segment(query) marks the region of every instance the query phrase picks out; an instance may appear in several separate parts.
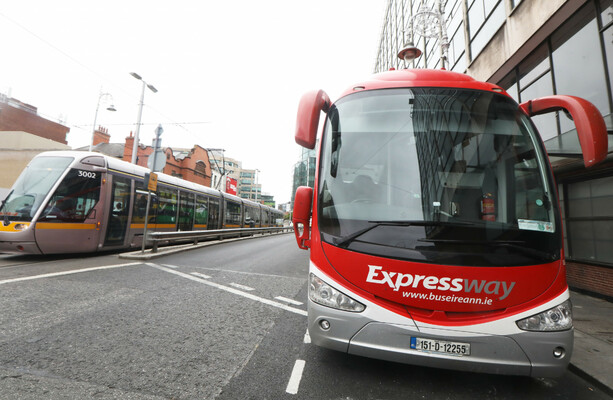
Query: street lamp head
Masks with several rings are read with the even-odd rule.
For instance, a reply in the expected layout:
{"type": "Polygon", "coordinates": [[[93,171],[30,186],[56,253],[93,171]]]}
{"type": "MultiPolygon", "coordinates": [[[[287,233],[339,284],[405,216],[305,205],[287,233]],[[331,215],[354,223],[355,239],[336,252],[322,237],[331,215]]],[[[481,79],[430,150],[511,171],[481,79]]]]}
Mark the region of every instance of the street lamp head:
{"type": "Polygon", "coordinates": [[[152,92],[157,93],[158,91],[153,85],[149,84],[147,84],[147,86],[152,92]]]}
{"type": "Polygon", "coordinates": [[[409,62],[421,56],[422,52],[419,48],[418,48],[411,42],[410,42],[399,52],[398,57],[399,58],[407,62],[409,62]]]}
{"type": "Polygon", "coordinates": [[[131,72],[130,75],[139,80],[142,80],[142,77],[138,74],[134,72],[131,72]]]}

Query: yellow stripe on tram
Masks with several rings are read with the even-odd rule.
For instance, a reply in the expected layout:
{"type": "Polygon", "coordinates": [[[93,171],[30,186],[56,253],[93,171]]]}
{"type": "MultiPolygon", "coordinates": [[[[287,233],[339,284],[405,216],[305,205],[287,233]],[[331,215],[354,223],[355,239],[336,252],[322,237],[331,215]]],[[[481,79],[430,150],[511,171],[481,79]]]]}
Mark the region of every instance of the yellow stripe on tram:
{"type": "Polygon", "coordinates": [[[16,221],[18,222],[12,222],[8,225],[6,226],[2,223],[0,221],[0,231],[3,232],[16,232],[21,231],[29,227],[30,223],[28,222],[20,222],[16,221]],[[16,225],[21,225],[20,229],[16,229],[16,225]]]}
{"type": "MultiPolygon", "coordinates": [[[[149,229],[173,229],[175,228],[175,224],[159,224],[151,223],[147,225],[148,230],[149,229]]],[[[132,223],[130,226],[131,229],[144,229],[144,223],[132,223]]]]}
{"type": "Polygon", "coordinates": [[[92,230],[96,229],[96,224],[72,223],[54,223],[40,222],[36,224],[36,229],[55,229],[78,230],[92,230]]]}

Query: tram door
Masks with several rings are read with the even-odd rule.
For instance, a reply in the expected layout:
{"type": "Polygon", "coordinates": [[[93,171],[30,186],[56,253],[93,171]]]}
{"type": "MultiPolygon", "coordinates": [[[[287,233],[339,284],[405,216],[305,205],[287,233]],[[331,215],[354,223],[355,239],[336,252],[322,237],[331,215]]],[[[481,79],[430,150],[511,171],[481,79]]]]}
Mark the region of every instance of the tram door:
{"type": "Polygon", "coordinates": [[[112,191],[110,195],[110,203],[106,210],[110,210],[108,219],[104,246],[110,246],[123,245],[125,239],[128,226],[128,219],[131,191],[131,181],[126,178],[114,175],[112,183],[112,191]]]}
{"type": "Polygon", "coordinates": [[[189,231],[193,229],[194,221],[194,217],[195,195],[192,193],[180,192],[179,208],[178,229],[180,231],[189,231]]]}

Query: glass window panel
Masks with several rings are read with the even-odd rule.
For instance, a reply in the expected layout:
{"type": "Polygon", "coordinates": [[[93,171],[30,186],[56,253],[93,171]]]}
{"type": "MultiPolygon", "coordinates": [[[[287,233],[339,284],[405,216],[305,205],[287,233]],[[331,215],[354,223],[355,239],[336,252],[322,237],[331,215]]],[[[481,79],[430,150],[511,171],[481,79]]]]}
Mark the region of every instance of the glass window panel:
{"type": "MultiPolygon", "coordinates": [[[[551,73],[547,73],[527,88],[521,92],[521,101],[523,102],[537,98],[553,94],[553,87],[551,79],[551,73]]],[[[558,135],[558,128],[554,112],[547,114],[536,116],[531,118],[537,127],[543,141],[544,141],[558,135]]]]}
{"type": "MultiPolygon", "coordinates": [[[[611,26],[602,33],[604,45],[605,49],[606,63],[608,67],[608,72],[611,84],[613,85],[613,30],[613,26],[611,26]]],[[[609,89],[613,92],[613,86],[609,89]]],[[[613,8],[611,11],[613,12],[613,8]]]]}
{"type": "Polygon", "coordinates": [[[485,15],[489,15],[495,7],[501,3],[501,1],[499,0],[484,0],[484,3],[485,15]]]}
{"type": "Polygon", "coordinates": [[[536,79],[550,69],[548,53],[549,53],[547,45],[542,45],[526,58],[519,66],[519,77],[520,89],[528,86],[536,79]]]}
{"type": "Polygon", "coordinates": [[[605,26],[612,22],[613,22],[613,0],[600,0],[601,20],[602,26],[605,26]]]}
{"type": "Polygon", "coordinates": [[[469,34],[471,39],[475,37],[480,28],[483,24],[485,20],[485,16],[484,11],[482,0],[478,0],[473,3],[468,12],[469,28],[469,34]]]}
{"type": "Polygon", "coordinates": [[[515,76],[515,71],[513,71],[504,78],[498,83],[502,88],[506,90],[508,94],[512,96],[514,100],[519,102],[519,95],[517,83],[515,76]]]}
{"type": "Polygon", "coordinates": [[[158,186],[158,200],[157,215],[156,222],[159,224],[169,224],[173,225],[176,224],[177,206],[177,191],[171,189],[158,186]]]}
{"type": "MultiPolygon", "coordinates": [[[[607,91],[602,89],[605,76],[597,24],[592,7],[584,7],[577,18],[563,28],[561,33],[552,36],[552,42],[554,49],[552,56],[554,70],[556,81],[556,90],[558,94],[564,94],[582,97],[591,102],[598,107],[602,114],[610,114],[607,91]],[[581,79],[577,79],[580,75],[581,79]]],[[[560,118],[561,131],[565,132],[575,128],[574,124],[566,117],[560,118]]]]}
{"type": "MultiPolygon", "coordinates": [[[[76,169],[71,169],[60,184],[46,206],[38,220],[42,221],[83,222],[97,203],[100,197],[101,173],[76,169]]],[[[123,207],[124,201],[120,199],[117,199],[123,207]]]]}
{"type": "Polygon", "coordinates": [[[500,27],[504,23],[506,16],[504,8],[504,3],[500,2],[496,8],[488,18],[480,31],[474,37],[471,44],[473,59],[479,54],[491,39],[500,27]]]}

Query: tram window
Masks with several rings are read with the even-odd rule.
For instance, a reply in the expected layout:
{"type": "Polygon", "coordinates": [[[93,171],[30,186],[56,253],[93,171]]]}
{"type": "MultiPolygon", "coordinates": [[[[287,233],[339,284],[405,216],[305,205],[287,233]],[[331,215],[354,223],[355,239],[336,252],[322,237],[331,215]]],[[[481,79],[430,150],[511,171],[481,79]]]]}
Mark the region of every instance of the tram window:
{"type": "Polygon", "coordinates": [[[225,223],[226,227],[241,227],[241,204],[229,201],[226,201],[225,214],[225,223]]]}
{"type": "Polygon", "coordinates": [[[40,221],[52,221],[81,222],[85,220],[90,212],[98,202],[100,195],[101,173],[95,172],[73,169],[71,169],[56,190],[43,212],[40,221]]]}
{"type": "Polygon", "coordinates": [[[158,224],[176,224],[177,206],[177,191],[162,187],[158,189],[158,198],[157,221],[158,224]]]}
{"type": "Polygon", "coordinates": [[[196,199],[195,217],[194,224],[194,229],[207,229],[208,218],[209,216],[208,202],[208,198],[204,196],[197,196],[196,199]]]}
{"type": "Polygon", "coordinates": [[[249,206],[245,206],[245,226],[248,227],[258,227],[260,223],[259,209],[254,207],[249,206]]]}
{"type": "MultiPolygon", "coordinates": [[[[136,182],[136,186],[141,186],[141,188],[135,188],[134,199],[134,208],[131,223],[136,224],[144,224],[147,206],[147,200],[149,193],[143,188],[144,184],[136,182]]],[[[151,198],[149,208],[148,218],[150,223],[155,223],[155,218],[157,206],[157,196],[155,192],[151,192],[151,198]]]]}
{"type": "Polygon", "coordinates": [[[211,197],[209,201],[209,209],[208,222],[207,229],[215,229],[219,228],[220,210],[220,202],[219,198],[215,198],[211,197]]]}

